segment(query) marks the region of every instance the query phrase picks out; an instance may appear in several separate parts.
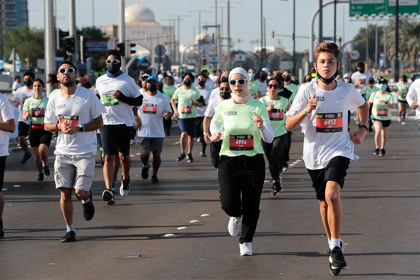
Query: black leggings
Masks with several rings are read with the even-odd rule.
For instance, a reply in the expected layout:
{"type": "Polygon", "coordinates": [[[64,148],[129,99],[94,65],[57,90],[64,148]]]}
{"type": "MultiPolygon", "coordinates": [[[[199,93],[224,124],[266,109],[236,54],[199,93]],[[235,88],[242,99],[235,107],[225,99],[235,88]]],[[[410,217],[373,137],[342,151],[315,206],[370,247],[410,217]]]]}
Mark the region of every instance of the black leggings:
{"type": "Polygon", "coordinates": [[[6,161],[7,156],[1,156],[0,159],[0,193],[2,190],[4,181],[4,177],[6,161]]]}
{"type": "Polygon", "coordinates": [[[269,163],[269,169],[273,180],[279,180],[282,170],[283,166],[287,165],[288,146],[288,133],[277,137],[271,143],[267,143],[262,140],[261,141],[263,149],[269,163]]]}
{"type": "Polygon", "coordinates": [[[242,217],[242,225],[241,236],[239,240],[240,243],[247,242],[252,242],[255,233],[260,211],[259,209],[261,193],[263,188],[265,173],[265,162],[262,153],[251,157],[245,156],[227,157],[229,156],[221,156],[219,162],[218,171],[219,187],[221,207],[230,217],[242,217]]]}

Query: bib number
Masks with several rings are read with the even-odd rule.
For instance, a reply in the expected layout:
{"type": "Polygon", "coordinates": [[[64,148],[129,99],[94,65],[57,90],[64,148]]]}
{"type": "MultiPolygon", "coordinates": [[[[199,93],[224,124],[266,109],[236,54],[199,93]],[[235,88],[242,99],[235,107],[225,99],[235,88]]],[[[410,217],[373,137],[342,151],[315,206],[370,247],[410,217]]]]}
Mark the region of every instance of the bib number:
{"type": "Polygon", "coordinates": [[[156,114],[157,112],[157,105],[155,104],[144,104],[143,107],[143,113],[148,114],[156,114]]]}
{"type": "Polygon", "coordinates": [[[326,133],[335,132],[342,132],[343,130],[343,117],[341,112],[337,113],[318,113],[316,116],[316,132],[326,133]]]}
{"type": "Polygon", "coordinates": [[[385,117],[388,116],[388,109],[378,109],[377,112],[377,116],[385,117]]]}
{"type": "Polygon", "coordinates": [[[233,135],[229,136],[229,148],[230,150],[241,151],[252,150],[254,149],[253,140],[253,136],[251,135],[233,135]]]}
{"type": "Polygon", "coordinates": [[[79,125],[78,119],[79,121],[79,116],[73,116],[59,115],[60,124],[68,125],[72,125],[75,126],[79,125]]]}
{"type": "Polygon", "coordinates": [[[192,112],[192,107],[182,107],[181,109],[181,113],[186,114],[191,114],[192,112]]]}
{"type": "Polygon", "coordinates": [[[45,113],[43,108],[35,108],[31,109],[30,113],[32,117],[44,117],[44,115],[45,113]]]}
{"type": "Polygon", "coordinates": [[[284,113],[282,109],[274,109],[268,112],[269,118],[270,120],[275,121],[280,121],[284,119],[284,113]]]}
{"type": "Polygon", "coordinates": [[[119,104],[119,100],[115,98],[111,95],[103,95],[103,102],[104,106],[112,106],[117,105],[119,104]]]}

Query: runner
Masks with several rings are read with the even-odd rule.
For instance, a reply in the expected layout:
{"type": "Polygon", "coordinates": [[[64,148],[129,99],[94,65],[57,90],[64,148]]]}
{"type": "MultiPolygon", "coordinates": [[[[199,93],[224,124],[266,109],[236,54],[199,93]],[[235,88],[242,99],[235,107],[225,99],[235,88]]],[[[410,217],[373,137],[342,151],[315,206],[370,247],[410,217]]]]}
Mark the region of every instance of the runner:
{"type": "Polygon", "coordinates": [[[344,184],[344,180],[350,161],[358,158],[354,153],[354,144],[362,143],[367,132],[368,112],[368,105],[361,95],[356,91],[353,85],[335,80],[337,74],[339,51],[338,46],[333,43],[320,43],[314,50],[315,60],[314,66],[317,70],[318,79],[313,80],[305,87],[300,90],[287,114],[286,129],[290,131],[300,124],[304,131],[303,157],[320,205],[320,212],[331,252],[329,258],[331,274],[337,275],[347,265],[342,252],[343,248],[343,243],[340,238],[342,218],[342,208],[340,196],[340,190],[344,184]],[[356,108],[360,111],[361,121],[360,131],[349,133],[347,129],[348,111],[356,108]]]}
{"type": "Polygon", "coordinates": [[[41,79],[35,79],[33,86],[35,96],[27,99],[24,104],[23,111],[23,120],[27,120],[30,119],[32,124],[29,130],[29,139],[34,157],[34,161],[39,173],[37,181],[41,182],[44,181],[44,177],[49,178],[50,174],[48,163],[48,149],[52,139],[52,133],[44,130],[44,118],[46,107],[47,109],[48,98],[44,96],[43,97],[44,83],[41,79]]]}
{"type": "MultiPolygon", "coordinates": [[[[364,100],[368,101],[370,97],[373,93],[375,93],[380,90],[379,89],[376,85],[375,87],[375,81],[374,77],[370,77],[368,81],[368,85],[363,88],[362,91],[362,96],[366,99],[364,100]]],[[[372,109],[370,104],[369,109],[369,132],[370,132],[374,131],[372,129],[373,123],[371,117],[372,113],[372,109]]]]}
{"type": "Polygon", "coordinates": [[[193,162],[192,152],[193,144],[193,140],[196,134],[195,128],[196,129],[195,125],[197,114],[197,106],[201,104],[198,102],[201,96],[198,90],[192,84],[194,80],[194,76],[190,73],[186,73],[183,78],[184,85],[176,90],[171,100],[172,108],[174,112],[174,118],[178,118],[178,121],[181,132],[180,139],[180,143],[181,153],[177,160],[178,162],[183,160],[186,156],[188,164],[193,162]],[[188,144],[187,157],[185,154],[185,143],[186,139],[188,144]],[[175,103],[178,99],[178,109],[175,103]]]}
{"type": "Polygon", "coordinates": [[[407,94],[407,101],[409,105],[414,109],[412,110],[416,110],[416,118],[419,122],[419,134],[420,132],[420,105],[419,107],[420,99],[420,79],[416,79],[411,85],[407,94]]]}
{"type": "Polygon", "coordinates": [[[6,159],[9,154],[9,148],[8,150],[9,142],[9,132],[12,133],[15,131],[14,110],[7,97],[0,93],[0,239],[4,237],[4,227],[2,218],[4,206],[4,197],[2,191],[4,184],[4,175],[6,164],[6,159]]]}
{"type": "Polygon", "coordinates": [[[26,138],[28,135],[30,124],[30,119],[23,121],[23,106],[27,98],[34,96],[33,85],[33,81],[35,77],[34,73],[29,71],[24,73],[24,86],[16,90],[16,91],[12,99],[12,103],[19,109],[18,128],[18,137],[19,143],[24,153],[24,155],[21,161],[21,164],[25,164],[32,156],[28,148],[28,144],[26,138]]]}
{"type": "Polygon", "coordinates": [[[109,205],[115,204],[112,188],[117,176],[118,168],[115,163],[118,153],[122,168],[121,184],[119,189],[121,196],[127,196],[130,188],[130,170],[131,166],[130,151],[130,142],[133,125],[136,124],[135,128],[139,128],[140,122],[137,113],[137,107],[142,104],[142,98],[133,78],[124,73],[120,70],[121,64],[121,58],[120,53],[116,50],[108,50],[105,55],[107,72],[97,79],[95,93],[100,95],[101,101],[105,107],[105,111],[103,115],[103,120],[104,124],[101,130],[101,137],[105,158],[103,169],[104,180],[106,189],[103,191],[102,198],[109,205]]]}
{"type": "Polygon", "coordinates": [[[196,138],[197,136],[199,142],[201,143],[202,147],[200,154],[201,157],[206,157],[206,148],[207,144],[205,140],[204,141],[203,128],[203,122],[205,115],[205,113],[212,89],[206,87],[206,79],[204,75],[200,73],[197,77],[198,88],[197,86],[197,88],[200,93],[201,97],[199,101],[200,104],[204,104],[201,106],[199,105],[197,109],[196,128],[196,138]]]}
{"type": "MultiPolygon", "coordinates": [[[[167,96],[168,104],[170,104],[170,101],[176,89],[176,88],[174,85],[174,80],[172,76],[166,76],[164,79],[166,83],[166,84],[163,85],[162,93],[166,98],[167,96]]],[[[172,124],[172,120],[171,118],[165,119],[167,118],[163,118],[164,128],[166,136],[170,136],[170,131],[172,124]]]]}
{"type": "Polygon", "coordinates": [[[292,92],[292,95],[289,100],[291,104],[293,101],[299,89],[299,88],[296,84],[292,83],[291,74],[288,70],[283,71],[283,72],[282,76],[284,80],[284,87],[292,92]]]}
{"type": "Polygon", "coordinates": [[[265,154],[269,163],[269,170],[273,180],[272,191],[273,196],[284,190],[281,184],[282,180],[280,176],[283,172],[283,167],[287,167],[288,147],[288,142],[287,131],[285,127],[285,123],[286,119],[284,115],[290,106],[289,100],[278,95],[279,88],[283,83],[275,78],[268,79],[267,90],[268,94],[259,100],[266,106],[270,120],[270,122],[274,132],[274,140],[268,144],[262,140],[261,143],[265,154]]]}
{"type": "Polygon", "coordinates": [[[20,76],[16,76],[14,81],[12,85],[12,93],[15,94],[16,90],[22,87],[20,83],[21,81],[21,80],[20,76]]]}
{"type": "Polygon", "coordinates": [[[375,132],[375,149],[373,154],[381,156],[381,157],[385,155],[385,146],[387,139],[387,135],[388,129],[391,123],[391,110],[394,106],[393,98],[392,93],[386,92],[387,86],[387,80],[382,77],[379,81],[379,91],[371,95],[368,101],[370,106],[372,104],[372,117],[373,125],[375,132]]]}
{"type": "Polygon", "coordinates": [[[251,95],[252,98],[257,99],[261,97],[260,92],[260,85],[255,79],[256,72],[254,68],[250,68],[248,69],[249,81],[249,91],[251,95]]]}
{"type": "Polygon", "coordinates": [[[365,65],[363,62],[359,62],[357,65],[357,72],[354,72],[351,76],[351,80],[357,90],[360,94],[362,94],[362,90],[364,87],[368,85],[368,81],[369,79],[372,75],[370,72],[366,71],[365,70],[365,65]]]}
{"type": "Polygon", "coordinates": [[[149,161],[150,151],[153,155],[153,172],[151,180],[152,184],[155,184],[159,182],[157,175],[161,162],[161,155],[165,134],[163,124],[163,118],[167,119],[171,119],[173,113],[166,97],[157,90],[158,79],[154,76],[150,76],[147,80],[148,86],[148,91],[143,96],[143,104],[141,108],[138,112],[140,118],[141,124],[138,135],[140,142],[140,147],[141,151],[140,158],[143,164],[141,176],[144,180],[148,178],[148,172],[150,168],[149,161]]]}
{"type": "Polygon", "coordinates": [[[263,70],[265,69],[264,68],[260,70],[258,74],[258,79],[257,81],[260,87],[259,94],[260,97],[266,95],[266,90],[267,92],[266,85],[267,75],[268,70],[266,68],[267,72],[263,70]]]}
{"type": "Polygon", "coordinates": [[[45,130],[51,132],[58,132],[56,148],[54,153],[56,157],[55,162],[55,172],[54,176],[56,187],[61,193],[60,203],[61,209],[66,225],[67,231],[60,242],[74,242],[76,233],[73,224],[73,211],[72,196],[73,188],[77,199],[82,200],[83,210],[83,215],[86,220],[90,220],[94,217],[95,210],[92,199],[92,192],[90,191],[94,173],[97,146],[96,139],[96,130],[102,127],[102,113],[104,109],[101,103],[92,91],[75,85],[75,80],[77,76],[75,67],[70,61],[64,61],[59,64],[57,77],[61,84],[61,91],[50,96],[45,115],[45,130]]]}
{"type": "Polygon", "coordinates": [[[242,68],[233,68],[229,75],[229,82],[233,93],[231,99],[221,102],[215,113],[211,126],[211,142],[221,141],[221,126],[224,125],[224,133],[218,168],[218,176],[221,207],[230,217],[228,227],[229,232],[232,237],[238,235],[242,221],[241,236],[239,240],[240,256],[252,256],[252,243],[260,213],[259,209],[260,199],[265,177],[265,164],[261,142],[261,138],[268,143],[273,140],[273,133],[266,108],[260,101],[251,98],[248,82],[248,72],[242,68]]]}
{"type": "Polygon", "coordinates": [[[401,79],[399,83],[397,83],[398,106],[399,113],[398,117],[398,121],[401,122],[401,125],[405,125],[406,113],[406,112],[408,105],[406,97],[410,86],[406,75],[402,75],[401,79]],[[401,120],[401,116],[402,118],[402,123],[401,120]]]}

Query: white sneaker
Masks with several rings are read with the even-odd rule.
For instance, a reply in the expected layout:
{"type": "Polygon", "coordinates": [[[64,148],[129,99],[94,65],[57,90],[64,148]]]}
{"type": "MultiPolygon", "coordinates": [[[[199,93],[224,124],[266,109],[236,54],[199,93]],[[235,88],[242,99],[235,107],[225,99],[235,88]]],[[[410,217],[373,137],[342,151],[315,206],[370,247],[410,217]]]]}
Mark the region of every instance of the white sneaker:
{"type": "Polygon", "coordinates": [[[237,236],[240,230],[241,222],[241,217],[230,217],[230,219],[228,225],[228,230],[231,236],[237,236]]]}
{"type": "Polygon", "coordinates": [[[240,255],[243,256],[252,256],[252,242],[243,242],[245,243],[240,244],[242,243],[239,244],[240,250],[240,255]]]}
{"type": "Polygon", "coordinates": [[[403,121],[401,124],[404,126],[406,123],[403,121]]]}
{"type": "Polygon", "coordinates": [[[401,117],[398,117],[398,122],[401,122],[401,117]]]}

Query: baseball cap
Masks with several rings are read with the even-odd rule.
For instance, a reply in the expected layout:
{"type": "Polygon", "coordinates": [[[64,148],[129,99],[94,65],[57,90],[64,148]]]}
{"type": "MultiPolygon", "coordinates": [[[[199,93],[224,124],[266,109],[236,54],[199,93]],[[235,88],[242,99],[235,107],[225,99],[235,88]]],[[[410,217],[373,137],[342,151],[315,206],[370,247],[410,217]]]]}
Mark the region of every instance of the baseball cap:
{"type": "Polygon", "coordinates": [[[158,80],[156,76],[152,75],[147,78],[147,82],[151,80],[156,80],[154,81],[158,82],[158,80]]]}

